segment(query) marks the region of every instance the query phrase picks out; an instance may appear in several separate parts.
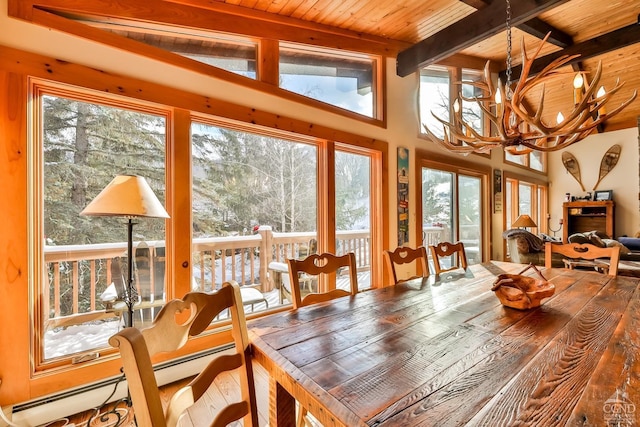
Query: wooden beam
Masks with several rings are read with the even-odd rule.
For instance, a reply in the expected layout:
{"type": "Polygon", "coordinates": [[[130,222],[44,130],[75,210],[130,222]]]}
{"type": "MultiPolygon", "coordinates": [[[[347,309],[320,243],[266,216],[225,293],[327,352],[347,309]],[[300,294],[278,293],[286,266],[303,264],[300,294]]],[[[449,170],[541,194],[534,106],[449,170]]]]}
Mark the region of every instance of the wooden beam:
{"type": "MultiPolygon", "coordinates": [[[[535,75],[557,58],[563,55],[574,55],[578,54],[581,55],[566,64],[569,65],[615,50],[640,42],[640,25],[636,23],[571,46],[563,50],[536,59],[531,69],[530,75],[535,75]]],[[[512,68],[512,79],[518,79],[522,71],[522,66],[519,65],[512,68]]],[[[506,70],[500,71],[500,76],[504,78],[506,74],[506,70]]]]}
{"type": "MultiPolygon", "coordinates": [[[[504,31],[506,27],[506,14],[504,4],[500,1],[493,1],[490,5],[473,13],[426,39],[421,41],[407,49],[400,52],[397,58],[397,75],[404,77],[419,69],[437,62],[500,32],[504,31]]],[[[512,18],[511,23],[515,26],[531,19],[543,12],[564,3],[569,0],[512,0],[511,5],[512,18]]]]}
{"type": "Polygon", "coordinates": [[[549,32],[550,35],[547,41],[559,47],[564,48],[573,45],[573,38],[569,35],[543,21],[538,18],[534,18],[516,26],[517,28],[542,40],[549,32]]]}
{"type": "MultiPolygon", "coordinates": [[[[542,40],[548,33],[551,33],[548,39],[548,42],[560,47],[565,48],[573,44],[573,40],[571,36],[543,21],[536,17],[517,25],[517,28],[542,40]]],[[[459,0],[463,3],[480,10],[488,6],[491,2],[488,0],[459,0]]]]}

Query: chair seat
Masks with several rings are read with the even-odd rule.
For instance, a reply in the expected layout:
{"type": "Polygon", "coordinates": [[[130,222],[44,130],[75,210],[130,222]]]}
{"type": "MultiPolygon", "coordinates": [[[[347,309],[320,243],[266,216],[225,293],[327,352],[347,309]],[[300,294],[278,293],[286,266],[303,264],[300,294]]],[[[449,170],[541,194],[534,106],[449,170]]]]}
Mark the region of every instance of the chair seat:
{"type": "Polygon", "coordinates": [[[242,303],[244,305],[251,305],[252,311],[254,304],[260,303],[264,302],[268,309],[268,302],[265,296],[258,290],[252,287],[248,286],[244,286],[240,288],[242,303]]]}

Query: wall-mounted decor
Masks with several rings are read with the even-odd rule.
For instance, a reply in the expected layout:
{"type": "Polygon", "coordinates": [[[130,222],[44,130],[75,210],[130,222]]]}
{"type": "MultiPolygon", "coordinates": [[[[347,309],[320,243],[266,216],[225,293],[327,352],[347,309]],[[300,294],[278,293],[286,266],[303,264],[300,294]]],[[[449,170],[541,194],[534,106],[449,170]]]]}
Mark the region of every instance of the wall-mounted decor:
{"type": "Polygon", "coordinates": [[[399,147],[397,151],[398,175],[397,181],[398,205],[398,246],[402,246],[409,241],[409,215],[408,202],[409,180],[409,150],[403,147],[399,147]]]}
{"type": "Polygon", "coordinates": [[[596,201],[608,201],[613,199],[612,195],[613,191],[614,190],[607,190],[603,191],[595,191],[594,194],[593,200],[596,201]]]}
{"type": "Polygon", "coordinates": [[[581,180],[579,163],[578,162],[574,155],[566,151],[562,153],[562,161],[566,169],[576,180],[580,184],[582,191],[585,191],[584,185],[582,184],[581,180]]]}
{"type": "Polygon", "coordinates": [[[494,195],[494,213],[502,212],[502,171],[498,169],[494,169],[493,181],[494,195]]]}
{"type": "Polygon", "coordinates": [[[615,144],[607,150],[603,157],[601,161],[599,175],[598,179],[593,188],[594,191],[601,181],[616,165],[619,159],[621,151],[621,145],[615,144]]]}

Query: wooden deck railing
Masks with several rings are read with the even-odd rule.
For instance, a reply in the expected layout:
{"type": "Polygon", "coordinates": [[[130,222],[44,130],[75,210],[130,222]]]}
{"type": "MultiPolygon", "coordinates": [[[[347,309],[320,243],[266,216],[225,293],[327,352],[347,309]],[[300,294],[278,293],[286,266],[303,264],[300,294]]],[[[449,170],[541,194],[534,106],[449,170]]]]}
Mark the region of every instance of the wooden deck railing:
{"type": "MultiPolygon", "coordinates": [[[[225,281],[234,280],[243,285],[254,285],[264,292],[271,290],[274,286],[269,277],[268,264],[273,261],[286,262],[287,258],[303,257],[317,250],[316,234],[312,232],[298,233],[278,233],[263,225],[256,235],[227,237],[197,238],[193,240],[193,287],[202,290],[216,289],[225,281]]],[[[43,311],[47,325],[51,327],[82,323],[89,320],[100,318],[105,309],[100,297],[111,283],[110,262],[115,257],[126,257],[126,242],[107,244],[54,246],[45,246],[46,278],[49,284],[42,291],[43,311]]],[[[148,262],[144,263],[144,272],[139,265],[136,271],[136,283],[140,294],[149,298],[163,298],[164,283],[165,241],[145,242],[134,242],[134,260],[141,248],[148,248],[148,262]]],[[[338,252],[355,252],[359,271],[370,269],[370,236],[368,230],[337,232],[338,252]]]]}

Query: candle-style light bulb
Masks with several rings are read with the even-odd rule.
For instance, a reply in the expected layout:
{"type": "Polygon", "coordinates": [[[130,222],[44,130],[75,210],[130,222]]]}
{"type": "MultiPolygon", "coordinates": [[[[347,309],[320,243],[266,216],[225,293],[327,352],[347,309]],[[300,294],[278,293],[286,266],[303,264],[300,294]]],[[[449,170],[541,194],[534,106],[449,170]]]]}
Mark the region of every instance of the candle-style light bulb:
{"type": "Polygon", "coordinates": [[[458,98],[456,98],[453,104],[453,107],[454,111],[456,114],[460,112],[460,104],[458,98]]]}
{"type": "Polygon", "coordinates": [[[557,124],[560,124],[563,120],[564,122],[564,117],[562,113],[560,112],[558,112],[557,117],[557,124]]]}
{"type": "Polygon", "coordinates": [[[495,101],[497,104],[501,104],[502,102],[500,90],[497,90],[495,96],[495,101]]]}
{"type": "Polygon", "coordinates": [[[577,73],[575,77],[573,82],[574,90],[574,103],[575,105],[579,104],[582,100],[582,90],[584,82],[584,80],[581,73],[577,73]]]}

